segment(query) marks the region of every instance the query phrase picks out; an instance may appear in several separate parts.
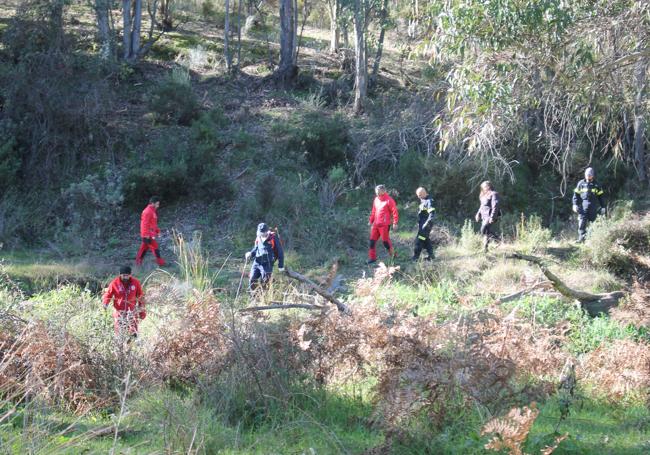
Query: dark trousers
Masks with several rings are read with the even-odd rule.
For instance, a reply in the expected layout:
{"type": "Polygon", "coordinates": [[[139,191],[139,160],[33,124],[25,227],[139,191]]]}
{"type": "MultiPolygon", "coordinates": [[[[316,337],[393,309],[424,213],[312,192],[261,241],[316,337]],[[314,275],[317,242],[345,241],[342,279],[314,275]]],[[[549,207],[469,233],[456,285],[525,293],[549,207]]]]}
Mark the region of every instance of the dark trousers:
{"type": "Polygon", "coordinates": [[[253,261],[250,272],[249,277],[249,290],[252,291],[260,286],[265,287],[271,279],[272,273],[273,264],[265,263],[260,263],[253,261]]]}
{"type": "Polygon", "coordinates": [[[596,214],[584,213],[580,213],[578,216],[578,241],[581,242],[585,240],[587,228],[589,223],[595,221],[596,217],[596,214]]]}
{"type": "Polygon", "coordinates": [[[158,244],[155,239],[149,238],[142,238],[142,242],[136,257],[135,263],[139,265],[142,264],[144,257],[149,250],[151,250],[156,258],[156,262],[160,265],[164,265],[165,261],[161,257],[159,248],[158,244]]]}
{"type": "Polygon", "coordinates": [[[423,249],[427,251],[428,255],[427,259],[433,259],[433,245],[429,237],[431,229],[426,229],[418,231],[414,244],[414,250],[413,259],[416,260],[418,259],[423,249]]]}
{"type": "Polygon", "coordinates": [[[484,247],[486,251],[490,240],[498,241],[500,239],[494,231],[494,226],[495,222],[489,223],[485,220],[483,220],[481,225],[480,232],[484,238],[484,247]]]}

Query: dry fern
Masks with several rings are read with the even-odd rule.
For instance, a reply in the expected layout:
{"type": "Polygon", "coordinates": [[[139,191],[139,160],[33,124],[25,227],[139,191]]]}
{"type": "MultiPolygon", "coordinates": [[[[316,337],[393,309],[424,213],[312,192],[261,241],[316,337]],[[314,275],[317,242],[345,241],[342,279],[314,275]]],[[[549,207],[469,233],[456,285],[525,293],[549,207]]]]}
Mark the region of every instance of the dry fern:
{"type": "Polygon", "coordinates": [[[484,447],[488,449],[497,451],[507,449],[511,455],[523,455],[522,446],[528,436],[533,425],[539,414],[536,404],[533,402],[530,407],[516,408],[511,409],[505,417],[496,418],[488,422],[483,428],[481,434],[497,434],[484,447]]]}

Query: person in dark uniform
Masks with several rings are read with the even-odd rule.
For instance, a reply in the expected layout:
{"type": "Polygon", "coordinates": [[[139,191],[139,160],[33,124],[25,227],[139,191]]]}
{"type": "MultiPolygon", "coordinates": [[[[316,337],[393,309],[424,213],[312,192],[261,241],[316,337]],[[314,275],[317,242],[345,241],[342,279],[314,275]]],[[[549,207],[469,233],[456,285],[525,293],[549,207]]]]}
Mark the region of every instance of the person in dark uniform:
{"type": "Polygon", "coordinates": [[[500,198],[498,193],[494,190],[490,181],[483,181],[480,186],[481,191],[479,196],[480,202],[480,206],[475,216],[475,220],[481,223],[480,233],[483,235],[483,243],[484,251],[487,252],[490,240],[498,241],[498,237],[494,232],[493,227],[500,215],[500,198]]]}
{"type": "Polygon", "coordinates": [[[260,223],[257,228],[257,235],[253,248],[245,254],[247,260],[253,257],[249,278],[249,290],[253,291],[261,284],[263,288],[268,284],[271,278],[274,264],[277,259],[280,272],[284,271],[284,255],[281,243],[274,233],[269,229],[268,225],[264,223],[260,223]]]}
{"type": "Polygon", "coordinates": [[[605,214],[606,210],[604,196],[604,192],[601,187],[595,180],[595,170],[590,167],[585,170],[585,178],[579,182],[575,188],[572,201],[573,205],[572,209],[578,216],[578,242],[582,242],[585,240],[587,227],[589,223],[595,221],[598,214],[605,214]]]}
{"type": "Polygon", "coordinates": [[[419,187],[416,191],[416,194],[420,201],[418,216],[418,232],[415,240],[414,253],[412,258],[413,262],[418,260],[423,249],[426,249],[428,254],[426,260],[433,260],[433,246],[429,236],[432,228],[435,211],[432,200],[428,195],[427,191],[423,187],[419,187]]]}

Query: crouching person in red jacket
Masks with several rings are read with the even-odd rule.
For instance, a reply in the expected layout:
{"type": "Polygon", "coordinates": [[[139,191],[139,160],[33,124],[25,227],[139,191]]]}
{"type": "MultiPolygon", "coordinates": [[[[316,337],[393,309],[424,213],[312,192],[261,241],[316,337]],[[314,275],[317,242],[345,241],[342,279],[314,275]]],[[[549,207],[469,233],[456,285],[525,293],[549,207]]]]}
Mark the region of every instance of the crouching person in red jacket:
{"type": "Polygon", "coordinates": [[[120,268],[120,275],[109,284],[108,288],[103,297],[103,305],[105,310],[112,301],[114,309],[113,314],[115,335],[131,339],[137,338],[139,321],[144,320],[146,316],[146,311],[143,292],[140,282],[131,275],[131,269],[128,265],[120,268]]]}
{"type": "Polygon", "coordinates": [[[391,216],[393,229],[397,228],[399,217],[397,207],[395,201],[388,194],[384,185],[378,185],[375,189],[376,196],[373,203],[368,225],[371,226],[369,244],[368,259],[367,264],[375,263],[377,259],[376,252],[376,242],[381,238],[383,244],[388,251],[391,258],[395,258],[395,252],[389,234],[391,223],[391,216]]]}
{"type": "Polygon", "coordinates": [[[161,266],[165,265],[165,261],[161,258],[158,242],[157,244],[156,238],[160,233],[157,221],[158,220],[157,211],[160,205],[160,199],[154,195],[150,200],[148,206],[142,211],[141,218],[140,230],[142,242],[135,261],[136,265],[141,265],[145,254],[150,250],[152,251],[156,259],[157,264],[161,266]]]}

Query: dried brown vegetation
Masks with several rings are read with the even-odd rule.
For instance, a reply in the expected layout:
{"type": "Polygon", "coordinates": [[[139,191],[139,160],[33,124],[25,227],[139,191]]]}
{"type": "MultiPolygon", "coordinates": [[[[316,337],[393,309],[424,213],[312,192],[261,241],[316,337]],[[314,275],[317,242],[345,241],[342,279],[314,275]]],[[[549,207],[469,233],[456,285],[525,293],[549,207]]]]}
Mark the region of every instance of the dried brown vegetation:
{"type": "Polygon", "coordinates": [[[0,389],[11,401],[18,402],[28,399],[36,399],[51,405],[56,405],[76,413],[83,413],[112,400],[110,392],[106,386],[106,377],[111,375],[108,366],[101,357],[89,350],[68,334],[52,334],[40,321],[25,326],[19,334],[3,330],[0,334],[0,389]]]}

